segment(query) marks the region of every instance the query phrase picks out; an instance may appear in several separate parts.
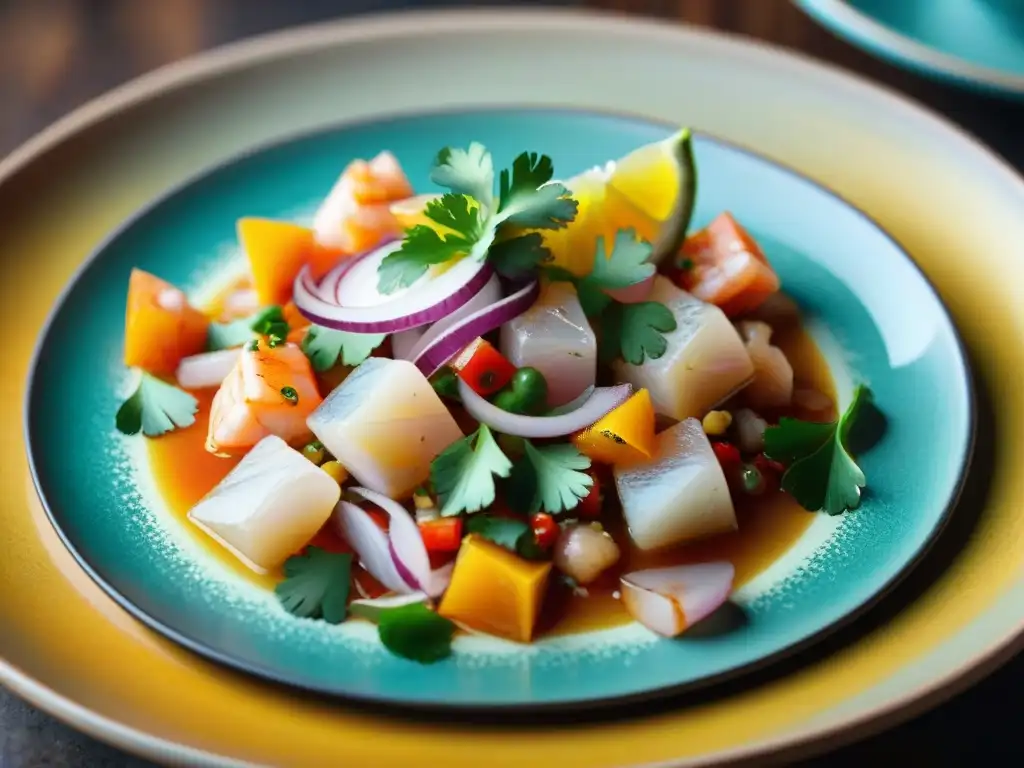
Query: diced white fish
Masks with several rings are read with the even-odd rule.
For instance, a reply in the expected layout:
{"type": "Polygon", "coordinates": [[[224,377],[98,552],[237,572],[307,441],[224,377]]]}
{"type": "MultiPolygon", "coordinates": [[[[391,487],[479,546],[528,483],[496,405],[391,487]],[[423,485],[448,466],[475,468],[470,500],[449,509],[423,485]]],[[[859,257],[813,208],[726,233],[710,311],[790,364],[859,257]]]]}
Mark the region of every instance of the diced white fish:
{"type": "Polygon", "coordinates": [[[449,445],[464,436],[456,422],[425,376],[409,361],[372,357],[361,364],[324,401],[307,419],[308,427],[324,445],[362,486],[395,499],[406,497],[429,477],[430,462],[449,445]]]}
{"type": "Polygon", "coordinates": [[[658,359],[647,358],[638,366],[619,360],[613,365],[617,380],[630,383],[636,389],[645,388],[649,391],[656,413],[678,420],[702,416],[748,383],[754,372],[754,366],[738,332],[718,307],[703,302],[672,284],[666,277],[658,276],[649,300],[662,303],[672,312],[677,324],[677,329],[664,335],[667,345],[665,353],[658,359]]]}
{"type": "Polygon", "coordinates": [[[503,355],[518,367],[534,367],[544,375],[548,388],[548,407],[556,407],[571,401],[595,384],[597,365],[597,346],[595,334],[583,312],[574,286],[566,282],[552,282],[543,287],[539,298],[530,309],[502,326],[500,344],[503,355]]]}
{"type": "Polygon", "coordinates": [[[228,549],[250,568],[261,573],[277,568],[291,555],[301,550],[314,536],[329,518],[340,496],[340,487],[332,478],[279,437],[269,436],[262,439],[188,514],[190,520],[228,549]]]}
{"type": "Polygon", "coordinates": [[[788,406],[792,400],[794,372],[791,365],[782,350],[770,343],[773,328],[766,323],[758,321],[741,321],[737,326],[754,366],[754,377],[743,393],[743,399],[755,408],[774,408],[788,406]]]}
{"type": "Polygon", "coordinates": [[[614,468],[614,477],[627,527],[634,544],[642,550],[653,550],[736,529],[737,522],[726,478],[700,422],[694,418],[688,418],[658,434],[656,452],[651,461],[614,468]]]}

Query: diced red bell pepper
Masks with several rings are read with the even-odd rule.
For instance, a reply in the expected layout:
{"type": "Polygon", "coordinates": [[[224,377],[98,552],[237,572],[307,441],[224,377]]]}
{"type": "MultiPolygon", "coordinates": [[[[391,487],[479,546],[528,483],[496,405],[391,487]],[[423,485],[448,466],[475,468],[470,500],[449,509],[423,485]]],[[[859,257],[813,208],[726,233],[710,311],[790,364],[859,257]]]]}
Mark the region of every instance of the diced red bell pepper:
{"type": "Polygon", "coordinates": [[[589,494],[581,500],[576,508],[577,516],[582,519],[596,519],[600,517],[603,504],[603,495],[600,481],[596,473],[590,470],[587,473],[592,477],[593,481],[589,494]]]}
{"type": "Polygon", "coordinates": [[[542,549],[550,549],[556,542],[560,533],[560,529],[557,523],[551,515],[544,513],[537,513],[530,518],[531,526],[538,546],[542,549]]]}
{"type": "Polygon", "coordinates": [[[454,552],[460,548],[462,538],[463,522],[461,517],[450,517],[420,522],[419,527],[425,545],[428,552],[454,552]]]}
{"type": "Polygon", "coordinates": [[[517,368],[487,341],[482,338],[478,338],[460,353],[450,364],[460,378],[478,394],[485,397],[495,394],[509,383],[517,368]]]}
{"type": "Polygon", "coordinates": [[[711,446],[720,464],[724,470],[728,471],[740,465],[742,460],[740,452],[736,446],[730,443],[722,441],[712,441],[711,446]]]}

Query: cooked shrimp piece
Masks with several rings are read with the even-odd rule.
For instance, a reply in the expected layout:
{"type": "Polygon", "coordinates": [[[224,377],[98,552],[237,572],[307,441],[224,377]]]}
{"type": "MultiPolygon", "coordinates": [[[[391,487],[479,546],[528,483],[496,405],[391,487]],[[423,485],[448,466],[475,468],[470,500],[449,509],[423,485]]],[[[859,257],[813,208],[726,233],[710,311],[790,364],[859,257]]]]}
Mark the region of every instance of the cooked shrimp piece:
{"type": "Polygon", "coordinates": [[[703,301],[719,306],[728,317],[735,317],[755,309],[769,296],[779,290],[780,281],[761,249],[747,231],[728,213],[723,213],[714,219],[709,226],[687,238],[682,249],[683,268],[679,280],[681,287],[703,301]]]}
{"type": "Polygon", "coordinates": [[[216,454],[235,455],[246,452],[267,435],[276,435],[289,443],[310,435],[305,419],[322,401],[309,360],[298,346],[288,344],[272,347],[261,340],[256,350],[244,348],[235,366],[221,385],[212,402],[206,449],[216,454]]]}
{"type": "Polygon", "coordinates": [[[356,160],[348,165],[316,214],[313,227],[318,242],[323,246],[341,249],[351,255],[372,248],[385,238],[399,234],[403,227],[390,211],[391,203],[413,196],[413,190],[398,161],[390,152],[382,152],[370,161],[356,160]]]}

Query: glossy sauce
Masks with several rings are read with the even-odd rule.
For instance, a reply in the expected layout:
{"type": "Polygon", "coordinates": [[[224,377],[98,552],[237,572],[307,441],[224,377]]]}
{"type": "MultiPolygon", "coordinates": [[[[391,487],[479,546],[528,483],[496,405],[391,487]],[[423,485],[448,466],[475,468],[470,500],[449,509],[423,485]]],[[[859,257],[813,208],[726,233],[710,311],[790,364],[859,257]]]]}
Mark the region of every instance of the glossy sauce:
{"type": "MultiPolygon", "coordinates": [[[[644,568],[713,560],[730,560],[736,569],[735,588],[740,586],[768,567],[797,541],[815,517],[779,491],[758,497],[734,496],[739,530],[657,553],[646,553],[633,549],[621,524],[621,516],[608,503],[602,521],[623,549],[621,562],[586,589],[586,595],[567,593],[554,579],[538,628],[537,635],[570,633],[628,623],[631,619],[617,598],[619,574],[644,568]]],[[[257,575],[189,522],[186,513],[238,463],[238,458],[217,458],[204,449],[210,403],[216,390],[195,391],[200,406],[195,426],[147,441],[156,483],[170,510],[203,548],[233,572],[270,589],[281,577],[280,573],[257,575]]],[[[811,420],[828,420],[836,417],[834,384],[825,362],[813,341],[797,324],[776,327],[771,341],[784,351],[794,370],[794,390],[812,389],[825,394],[834,405],[826,410],[813,413],[794,408],[784,414],[811,420]]],[[[345,550],[347,546],[326,528],[311,542],[332,550],[345,550]]],[[[614,493],[613,484],[607,481],[604,491],[614,493]]],[[[322,383],[328,391],[337,382],[322,383]]],[[[773,418],[780,414],[762,414],[773,418]]]]}

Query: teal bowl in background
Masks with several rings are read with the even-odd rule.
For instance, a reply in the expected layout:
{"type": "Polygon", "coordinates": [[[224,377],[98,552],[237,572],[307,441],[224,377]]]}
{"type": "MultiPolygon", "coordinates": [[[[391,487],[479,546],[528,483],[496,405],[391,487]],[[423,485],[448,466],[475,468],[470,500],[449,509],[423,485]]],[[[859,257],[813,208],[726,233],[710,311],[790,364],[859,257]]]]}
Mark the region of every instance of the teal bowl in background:
{"type": "Polygon", "coordinates": [[[835,34],[881,58],[924,75],[980,91],[1024,98],[1024,4],[1019,0],[794,0],[797,5],[835,34]]]}
{"type": "Polygon", "coordinates": [[[869,482],[860,509],[835,519],[819,514],[800,540],[776,562],[733,595],[746,620],[724,632],[699,632],[674,640],[659,639],[637,625],[542,640],[528,647],[468,635],[457,639],[452,657],[428,667],[394,657],[381,648],[371,625],[355,622],[336,626],[295,618],[280,608],[272,594],[241,579],[204,553],[155,492],[140,437],[125,438],[114,429],[114,414],[132,379],[121,363],[127,277],[134,266],[150,271],[195,293],[238,261],[234,222],[241,216],[307,219],[348,161],[389,148],[398,157],[417,191],[427,191],[429,166],[439,147],[481,141],[502,166],[525,148],[551,155],[561,179],[670,134],[674,127],[617,115],[510,108],[390,118],[316,133],[255,151],[210,171],[156,201],[117,230],[89,259],[61,298],[39,342],[25,411],[31,468],[48,514],[67,547],[99,585],[146,625],[209,658],[265,678],[346,699],[415,708],[498,709],[586,708],[664,694],[720,680],[793,651],[860,613],[888,590],[920,558],[949,515],[967,469],[973,443],[974,410],[970,372],[956,332],[936,293],[904,251],[865,215],[813,182],[747,150],[698,134],[694,143],[700,178],[694,227],[729,209],[758,236],[830,364],[844,407],[856,382],[869,383],[889,425],[883,441],[859,458],[869,482]]]}

